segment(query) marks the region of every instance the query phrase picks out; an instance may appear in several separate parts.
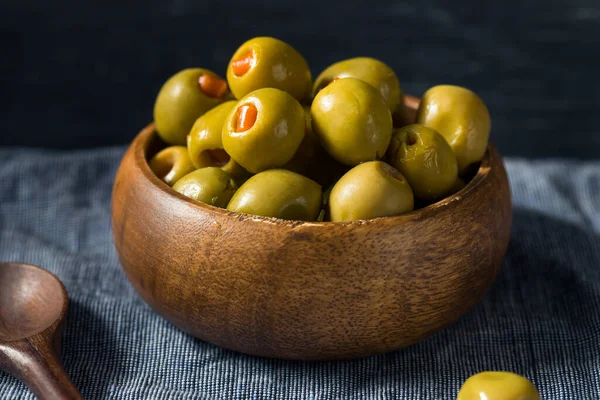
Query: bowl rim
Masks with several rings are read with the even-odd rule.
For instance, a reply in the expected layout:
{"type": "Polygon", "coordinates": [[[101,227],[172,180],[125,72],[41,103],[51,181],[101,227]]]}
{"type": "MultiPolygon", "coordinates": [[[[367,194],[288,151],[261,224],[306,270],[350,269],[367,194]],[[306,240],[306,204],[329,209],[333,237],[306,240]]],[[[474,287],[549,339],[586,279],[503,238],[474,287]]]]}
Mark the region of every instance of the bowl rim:
{"type": "MultiPolygon", "coordinates": [[[[381,217],[365,220],[341,221],[312,221],[286,220],[274,217],[269,217],[236,212],[195,201],[177,192],[155,175],[149,167],[147,155],[151,141],[159,139],[155,129],[155,123],[150,123],[135,137],[132,145],[136,167],[142,172],[143,176],[151,182],[155,188],[170,196],[182,201],[202,212],[214,214],[219,217],[240,220],[250,220],[257,223],[275,224],[281,226],[298,227],[298,226],[319,228],[335,226],[358,226],[387,223],[400,224],[433,216],[444,211],[451,205],[458,205],[463,202],[465,198],[477,190],[489,178],[491,169],[495,162],[496,153],[493,143],[489,142],[477,172],[464,188],[453,194],[425,207],[396,216],[381,217]]],[[[419,99],[411,96],[406,96],[406,104],[418,104],[419,99]]]]}

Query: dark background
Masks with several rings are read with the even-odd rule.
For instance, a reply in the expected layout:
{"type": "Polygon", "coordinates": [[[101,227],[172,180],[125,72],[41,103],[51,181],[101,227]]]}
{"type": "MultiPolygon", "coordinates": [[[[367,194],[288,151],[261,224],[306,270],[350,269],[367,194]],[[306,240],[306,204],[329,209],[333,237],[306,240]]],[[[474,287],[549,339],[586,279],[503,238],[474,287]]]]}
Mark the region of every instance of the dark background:
{"type": "Polygon", "coordinates": [[[351,0],[330,2],[158,0],[135,1],[29,0],[3,0],[0,10],[0,119],[2,126],[0,145],[16,145],[73,148],[127,143],[151,119],[154,98],[164,80],[182,68],[199,65],[223,74],[231,53],[244,41],[256,35],[272,35],[293,44],[308,60],[315,75],[333,61],[365,54],[382,60],[395,68],[405,92],[419,96],[429,87],[442,82],[467,86],[481,95],[492,113],[492,137],[503,153],[517,156],[596,158],[600,157],[600,0],[443,1],[439,0],[362,2],[351,0]]]}

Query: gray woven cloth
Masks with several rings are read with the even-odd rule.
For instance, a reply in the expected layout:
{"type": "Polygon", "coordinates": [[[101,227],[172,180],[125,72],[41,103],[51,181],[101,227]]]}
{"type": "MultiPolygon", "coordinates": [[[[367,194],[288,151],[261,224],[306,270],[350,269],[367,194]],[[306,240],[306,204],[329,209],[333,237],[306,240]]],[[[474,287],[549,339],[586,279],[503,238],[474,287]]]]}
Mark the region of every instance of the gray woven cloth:
{"type": "MultiPolygon", "coordinates": [[[[193,339],[153,313],[138,297],[121,270],[113,245],[110,229],[110,199],[112,182],[124,148],[113,148],[70,153],[0,148],[0,260],[34,263],[60,276],[70,293],[71,307],[63,342],[63,363],[86,399],[454,399],[464,379],[482,370],[510,370],[531,378],[545,399],[600,399],[600,162],[506,160],[514,202],[514,220],[511,242],[501,274],[481,304],[453,326],[416,345],[400,351],[354,361],[334,362],[293,362],[258,358],[239,354],[193,339]]],[[[17,380],[0,373],[0,400],[34,398],[17,380]]]]}

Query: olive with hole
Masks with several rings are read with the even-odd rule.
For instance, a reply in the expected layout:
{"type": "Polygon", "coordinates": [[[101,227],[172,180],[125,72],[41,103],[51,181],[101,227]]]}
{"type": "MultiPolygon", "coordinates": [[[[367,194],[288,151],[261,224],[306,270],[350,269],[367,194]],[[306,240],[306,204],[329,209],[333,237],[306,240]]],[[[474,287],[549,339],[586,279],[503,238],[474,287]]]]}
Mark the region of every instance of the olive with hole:
{"type": "Polygon", "coordinates": [[[221,168],[235,178],[245,178],[251,174],[247,171],[231,158],[223,148],[222,139],[222,133],[224,125],[228,115],[238,102],[236,101],[227,101],[208,111],[195,122],[187,138],[188,150],[191,160],[196,168],[201,168],[213,166],[221,168]]]}
{"type": "Polygon", "coordinates": [[[186,175],[177,181],[173,186],[174,190],[194,200],[222,208],[226,207],[238,187],[233,178],[219,167],[206,167],[194,171],[186,175]]]}
{"type": "Polygon", "coordinates": [[[288,93],[299,101],[309,99],[312,81],[310,69],[304,57],[290,45],[280,40],[270,37],[256,37],[245,42],[237,49],[229,63],[227,70],[227,80],[233,94],[239,99],[256,90],[267,87],[280,89],[288,93]]]}
{"type": "Polygon", "coordinates": [[[305,136],[305,113],[299,102],[286,92],[273,88],[264,88],[255,91],[242,98],[227,116],[222,132],[222,141],[225,151],[239,164],[252,173],[257,173],[267,169],[281,167],[291,160],[299,148],[305,136]]]}
{"type": "Polygon", "coordinates": [[[290,220],[316,221],[321,210],[322,200],[322,187],[312,180],[294,172],[281,169],[271,169],[257,174],[248,179],[238,190],[231,200],[227,208],[231,211],[269,217],[273,217],[290,220]]]}
{"type": "Polygon", "coordinates": [[[171,146],[164,149],[151,158],[149,164],[150,168],[155,174],[159,178],[170,186],[171,186],[181,178],[195,169],[189,157],[187,148],[183,146],[171,146]]]}
{"type": "Polygon", "coordinates": [[[483,399],[490,400],[540,400],[540,395],[536,388],[527,378],[510,372],[498,371],[485,371],[472,376],[465,381],[458,394],[457,400],[479,400],[483,399]]]}
{"type": "Polygon", "coordinates": [[[381,61],[370,57],[357,57],[334,63],[321,72],[313,84],[313,96],[335,79],[351,77],[361,80],[369,84],[379,91],[391,111],[394,122],[394,126],[403,126],[408,124],[408,112],[404,100],[404,94],[400,86],[396,73],[388,65],[381,61]]]}
{"type": "Polygon", "coordinates": [[[366,220],[381,217],[395,216],[412,211],[414,207],[414,197],[411,187],[399,171],[382,161],[372,161],[360,164],[349,171],[335,184],[329,195],[329,216],[332,221],[366,220]]]}
{"type": "Polygon", "coordinates": [[[484,156],[488,143],[491,126],[489,111],[480,97],[470,90],[458,86],[446,85],[441,85],[430,88],[424,95],[417,112],[416,122],[434,129],[440,133],[450,145],[457,159],[459,173],[463,172],[472,164],[480,161],[484,156]]]}
{"type": "Polygon", "coordinates": [[[390,111],[384,99],[378,91],[370,85],[358,79],[352,78],[343,78],[334,81],[321,90],[316,96],[311,106],[312,125],[314,132],[327,152],[336,160],[348,166],[354,166],[366,161],[374,160],[383,157],[390,142],[392,131],[392,119],[390,111]]]}
{"type": "Polygon", "coordinates": [[[154,119],[158,134],[166,143],[174,145],[185,145],[187,136],[196,120],[206,112],[226,100],[228,92],[227,82],[211,71],[199,68],[191,68],[180,71],[166,81],[160,90],[154,105],[154,119]]]}
{"type": "Polygon", "coordinates": [[[413,124],[404,127],[394,132],[386,156],[388,162],[402,173],[410,185],[416,197],[422,200],[430,201],[438,199],[447,194],[456,182],[458,171],[456,158],[451,148],[444,138],[436,131],[423,125],[413,124]]]}

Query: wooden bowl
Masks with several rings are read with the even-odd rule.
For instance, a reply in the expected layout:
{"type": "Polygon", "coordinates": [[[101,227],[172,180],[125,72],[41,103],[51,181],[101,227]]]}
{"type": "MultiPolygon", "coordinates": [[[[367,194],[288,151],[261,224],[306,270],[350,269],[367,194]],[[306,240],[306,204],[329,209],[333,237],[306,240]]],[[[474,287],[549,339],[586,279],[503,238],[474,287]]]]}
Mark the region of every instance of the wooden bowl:
{"type": "MultiPolygon", "coordinates": [[[[491,144],[476,175],[462,191],[437,203],[401,216],[343,223],[290,221],[235,213],[192,201],[172,190],[154,175],[146,162],[162,145],[151,124],[138,135],[125,155],[116,177],[112,201],[112,224],[116,248],[127,277],[145,301],[159,314],[184,331],[207,342],[252,355],[289,359],[345,359],[371,355],[398,349],[417,342],[454,322],[478,303],[497,275],[509,241],[511,222],[511,201],[508,183],[501,157],[491,144]]],[[[407,98],[413,118],[419,99],[407,98]]]]}

